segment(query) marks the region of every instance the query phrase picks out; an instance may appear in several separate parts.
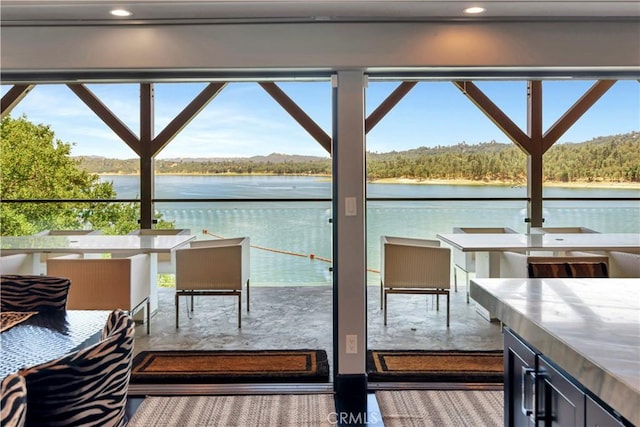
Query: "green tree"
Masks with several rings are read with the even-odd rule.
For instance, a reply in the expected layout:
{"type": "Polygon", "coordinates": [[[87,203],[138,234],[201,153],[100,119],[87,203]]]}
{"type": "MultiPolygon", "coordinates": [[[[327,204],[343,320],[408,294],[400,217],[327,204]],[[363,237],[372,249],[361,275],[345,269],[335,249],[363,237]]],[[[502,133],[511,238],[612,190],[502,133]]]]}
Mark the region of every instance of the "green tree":
{"type": "MultiPolygon", "coordinates": [[[[70,157],[71,145],[56,139],[53,130],[47,125],[31,123],[26,116],[14,119],[7,115],[2,121],[0,127],[0,200],[87,199],[116,199],[116,194],[112,183],[101,182],[98,175],[90,173],[80,166],[80,162],[70,157]]],[[[54,202],[40,203],[4,203],[0,204],[0,235],[24,235],[47,229],[80,229],[87,228],[100,229],[106,234],[122,234],[138,228],[139,208],[133,203],[80,202],[66,203],[54,202]]],[[[173,224],[162,223],[166,227],[173,224]]]]}

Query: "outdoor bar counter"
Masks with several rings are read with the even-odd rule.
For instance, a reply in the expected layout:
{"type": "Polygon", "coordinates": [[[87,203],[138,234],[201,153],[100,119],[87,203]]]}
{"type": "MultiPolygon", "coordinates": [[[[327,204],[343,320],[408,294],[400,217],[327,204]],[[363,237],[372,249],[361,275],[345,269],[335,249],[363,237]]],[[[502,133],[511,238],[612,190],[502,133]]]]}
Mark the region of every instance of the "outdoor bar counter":
{"type": "MultiPolygon", "coordinates": [[[[640,426],[640,279],[471,279],[470,296],[493,314],[505,325],[505,343],[512,332],[567,374],[587,391],[585,396],[594,396],[636,426],[640,426]]],[[[507,388],[516,386],[507,384],[505,371],[505,403],[507,399],[507,388]]]]}

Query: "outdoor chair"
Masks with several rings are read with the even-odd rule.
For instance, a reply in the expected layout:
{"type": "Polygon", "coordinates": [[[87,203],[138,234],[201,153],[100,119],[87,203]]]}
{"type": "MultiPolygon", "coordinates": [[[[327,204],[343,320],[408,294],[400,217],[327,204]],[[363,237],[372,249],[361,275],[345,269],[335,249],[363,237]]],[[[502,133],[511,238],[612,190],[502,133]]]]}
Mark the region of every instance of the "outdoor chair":
{"type": "Polygon", "coordinates": [[[94,345],[68,354],[58,359],[18,371],[26,379],[27,399],[26,425],[85,426],[103,426],[118,427],[126,425],[126,412],[127,393],[131,371],[135,328],[133,320],[127,313],[121,310],[115,310],[110,315],[106,325],[111,325],[103,339],[94,345]]]}
{"type": "Polygon", "coordinates": [[[34,268],[33,258],[35,256],[31,254],[13,254],[11,255],[6,255],[0,256],[0,274],[27,275],[33,275],[37,273],[34,268]]]}
{"type": "MultiPolygon", "coordinates": [[[[126,234],[131,235],[138,235],[142,236],[145,235],[152,236],[175,235],[191,235],[191,229],[137,229],[126,234]]],[[[159,253],[157,256],[157,272],[160,274],[175,274],[175,261],[171,253],[159,253]]]]}
{"type": "Polygon", "coordinates": [[[640,278],[640,253],[633,253],[617,251],[608,251],[607,255],[609,259],[610,277],[614,278],[640,278]]]}
{"type": "Polygon", "coordinates": [[[384,325],[387,325],[387,294],[430,294],[436,296],[436,307],[439,311],[439,295],[446,295],[447,301],[447,327],[449,327],[450,319],[449,295],[450,283],[451,249],[440,247],[440,241],[421,239],[381,236],[381,261],[380,268],[381,282],[380,286],[381,296],[381,307],[384,313],[384,325]]]}
{"type": "Polygon", "coordinates": [[[176,311],[176,328],[179,328],[179,296],[191,296],[191,311],[193,311],[193,296],[205,295],[210,296],[238,296],[238,327],[241,328],[241,301],[243,287],[246,283],[246,297],[247,313],[250,309],[250,266],[249,262],[250,244],[250,237],[242,237],[226,239],[194,241],[190,243],[190,247],[176,250],[176,293],[175,297],[176,311]]]}
{"type": "Polygon", "coordinates": [[[86,259],[76,255],[52,258],[47,261],[47,268],[50,274],[69,278],[71,282],[67,305],[68,309],[77,310],[109,310],[120,309],[125,310],[133,315],[145,306],[146,312],[146,329],[148,335],[150,328],[150,258],[148,254],[140,254],[121,258],[86,259]]]}
{"type": "Polygon", "coordinates": [[[0,385],[1,402],[0,423],[1,426],[22,427],[25,423],[27,403],[27,396],[26,383],[24,377],[17,373],[11,373],[4,378],[0,385]]]}
{"type": "MultiPolygon", "coordinates": [[[[33,235],[37,237],[48,236],[73,236],[96,235],[101,235],[103,234],[101,230],[86,230],[82,229],[70,230],[61,230],[56,229],[52,230],[44,230],[33,235]]],[[[64,253],[40,253],[33,256],[38,256],[41,264],[40,271],[46,271],[45,266],[46,261],[50,258],[62,256],[67,255],[64,253]]]]}
{"type": "Polygon", "coordinates": [[[69,279],[60,277],[27,275],[2,275],[0,278],[0,311],[6,312],[13,311],[25,312],[34,311],[64,311],[66,308],[70,283],[69,279]]]}
{"type": "MultiPolygon", "coordinates": [[[[454,266],[454,289],[457,293],[457,270],[459,269],[465,272],[466,294],[467,304],[470,300],[469,289],[469,273],[476,273],[476,252],[464,252],[454,247],[452,251],[454,266]]],[[[453,233],[456,234],[470,233],[481,234],[512,233],[518,233],[514,230],[507,227],[453,227],[453,233]]]]}
{"type": "Polygon", "coordinates": [[[99,230],[44,230],[33,235],[35,236],[63,236],[84,235],[101,235],[103,231],[99,230]]]}
{"type": "Polygon", "coordinates": [[[584,227],[579,226],[577,227],[543,227],[535,228],[535,230],[544,234],[561,234],[584,233],[598,233],[600,232],[584,227]]]}
{"type": "Polygon", "coordinates": [[[595,255],[565,256],[535,256],[507,251],[501,254],[500,267],[500,276],[504,278],[586,278],[609,277],[608,261],[608,257],[595,255]]]}

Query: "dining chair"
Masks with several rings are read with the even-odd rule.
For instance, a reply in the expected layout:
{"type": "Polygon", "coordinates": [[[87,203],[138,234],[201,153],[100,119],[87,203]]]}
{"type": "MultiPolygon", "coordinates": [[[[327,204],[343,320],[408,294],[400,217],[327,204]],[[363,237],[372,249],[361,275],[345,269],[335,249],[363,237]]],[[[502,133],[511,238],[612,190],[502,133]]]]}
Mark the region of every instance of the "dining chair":
{"type": "Polygon", "coordinates": [[[595,253],[578,251],[567,252],[567,255],[576,256],[590,256],[597,255],[606,256],[608,259],[609,277],[614,278],[640,278],[640,247],[637,252],[613,251],[599,252],[595,253]]]}
{"type": "Polygon", "coordinates": [[[506,251],[501,254],[500,265],[500,277],[505,278],[586,278],[609,277],[609,261],[608,257],[595,255],[585,254],[569,256],[538,256],[506,251]]]}
{"type": "MultiPolygon", "coordinates": [[[[457,293],[457,269],[461,270],[465,273],[466,295],[467,303],[470,303],[469,286],[469,274],[476,272],[476,252],[464,252],[461,250],[454,247],[452,250],[453,261],[454,265],[454,289],[457,293]]],[[[495,234],[506,233],[510,234],[517,233],[516,231],[508,227],[453,227],[453,234],[467,234],[471,233],[476,234],[495,234]]]]}
{"type": "MultiPolygon", "coordinates": [[[[138,229],[127,233],[128,235],[149,236],[178,235],[191,235],[191,229],[138,229]]],[[[160,274],[175,274],[175,261],[171,253],[159,253],[157,256],[157,272],[160,274]]]]}
{"type": "Polygon", "coordinates": [[[246,299],[247,313],[250,309],[250,237],[245,237],[224,239],[193,241],[189,247],[176,250],[176,292],[175,296],[176,314],[176,328],[179,328],[179,296],[191,296],[191,311],[193,311],[193,297],[201,295],[210,296],[238,296],[238,328],[241,328],[241,302],[243,288],[246,284],[246,299]]]}
{"type": "Polygon", "coordinates": [[[387,294],[430,294],[436,296],[436,307],[439,311],[439,295],[446,295],[447,301],[447,328],[450,323],[449,291],[450,287],[451,252],[449,248],[440,247],[440,242],[436,240],[381,236],[381,254],[380,275],[381,307],[384,313],[384,325],[387,325],[387,294]]]}
{"type": "Polygon", "coordinates": [[[27,398],[26,425],[85,426],[100,426],[119,427],[127,425],[126,412],[127,393],[131,371],[135,330],[133,320],[124,310],[115,310],[110,314],[107,324],[111,324],[107,335],[96,344],[68,354],[55,360],[35,366],[22,369],[18,372],[26,380],[27,398]]]}
{"type": "Polygon", "coordinates": [[[0,410],[0,425],[10,427],[21,427],[25,425],[27,402],[27,395],[26,382],[24,377],[17,373],[13,373],[6,376],[0,384],[1,405],[0,410]]]}
{"type": "Polygon", "coordinates": [[[144,307],[146,311],[146,331],[150,332],[150,255],[142,254],[118,258],[116,254],[112,254],[112,258],[94,259],[83,258],[79,255],[71,255],[47,259],[47,271],[53,275],[70,278],[71,284],[66,308],[73,310],[106,310],[121,309],[126,310],[133,315],[144,307]]]}
{"type": "Polygon", "coordinates": [[[64,311],[66,308],[70,283],[69,278],[49,276],[23,275],[2,275],[0,278],[0,311],[18,311],[22,312],[35,311],[64,311]]]}

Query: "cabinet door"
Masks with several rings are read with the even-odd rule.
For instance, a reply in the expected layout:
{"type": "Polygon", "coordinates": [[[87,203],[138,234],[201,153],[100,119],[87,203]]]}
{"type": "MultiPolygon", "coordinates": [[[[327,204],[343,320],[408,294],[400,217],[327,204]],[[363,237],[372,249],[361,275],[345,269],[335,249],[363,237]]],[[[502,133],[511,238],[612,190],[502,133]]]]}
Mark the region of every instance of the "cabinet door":
{"type": "Polygon", "coordinates": [[[586,396],[586,427],[624,427],[624,425],[616,416],[593,400],[590,396],[586,396]]]}
{"type": "Polygon", "coordinates": [[[504,361],[505,365],[504,386],[504,427],[536,426],[536,408],[535,383],[536,361],[536,352],[527,345],[507,328],[504,330],[504,361]]]}
{"type": "Polygon", "coordinates": [[[538,357],[538,388],[540,407],[540,412],[537,417],[545,427],[559,427],[564,426],[568,427],[585,426],[585,393],[572,382],[566,376],[553,366],[543,357],[538,357]]]}

